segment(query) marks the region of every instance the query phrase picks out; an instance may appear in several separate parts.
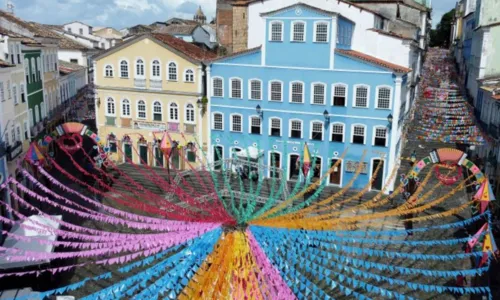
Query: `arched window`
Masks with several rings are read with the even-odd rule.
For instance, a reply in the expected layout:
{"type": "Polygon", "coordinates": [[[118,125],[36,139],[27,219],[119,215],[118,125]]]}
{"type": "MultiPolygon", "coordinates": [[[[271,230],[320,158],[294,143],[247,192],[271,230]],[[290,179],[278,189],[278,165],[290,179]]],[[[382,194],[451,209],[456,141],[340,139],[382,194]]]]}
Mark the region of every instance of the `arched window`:
{"type": "Polygon", "coordinates": [[[34,109],[35,111],[35,121],[37,124],[40,120],[39,108],[38,105],[35,105],[34,109]]]}
{"type": "Polygon", "coordinates": [[[314,121],[312,122],[311,123],[311,137],[309,137],[313,140],[322,141],[323,139],[323,129],[324,127],[323,122],[318,121],[314,121]]]}
{"type": "Polygon", "coordinates": [[[131,116],[130,107],[130,101],[128,99],[124,99],[123,101],[122,99],[122,117],[129,117],[131,116]]]}
{"type": "Polygon", "coordinates": [[[326,94],[326,85],[322,83],[313,83],[312,86],[311,103],[314,104],[324,105],[325,104],[326,94]]]}
{"type": "Polygon", "coordinates": [[[41,119],[43,120],[46,116],[46,111],[45,102],[41,102],[40,106],[41,114],[41,119]]]}
{"type": "Polygon", "coordinates": [[[220,131],[224,130],[224,121],[223,114],[221,113],[213,113],[212,124],[212,129],[215,130],[220,130],[220,131]]]}
{"type": "Polygon", "coordinates": [[[185,82],[194,82],[194,71],[191,69],[187,69],[185,72],[184,76],[185,80],[185,82]]]}
{"type": "Polygon", "coordinates": [[[142,59],[138,59],[136,62],[136,76],[143,77],[144,77],[145,73],[144,68],[144,61],[142,59]]]}
{"type": "Polygon", "coordinates": [[[105,77],[113,77],[113,67],[110,65],[106,65],[105,70],[105,77]]]}
{"type": "Polygon", "coordinates": [[[391,88],[389,87],[378,87],[377,90],[377,102],[376,100],[377,105],[377,109],[390,109],[391,107],[391,88]]]}
{"type": "Polygon", "coordinates": [[[31,72],[32,82],[36,82],[37,81],[36,78],[36,63],[34,58],[31,58],[31,72]]]}
{"type": "Polygon", "coordinates": [[[292,22],[291,40],[294,42],[305,42],[306,38],[306,23],[302,21],[296,21],[292,22]]]}
{"type": "Polygon", "coordinates": [[[169,109],[169,121],[179,122],[179,118],[178,105],[176,103],[171,103],[169,109]]]}
{"type": "Polygon", "coordinates": [[[223,79],[218,77],[214,77],[212,80],[212,96],[215,97],[222,97],[224,96],[223,87],[223,79]]]}
{"type": "Polygon", "coordinates": [[[242,83],[241,79],[237,78],[233,78],[231,79],[230,80],[230,85],[231,93],[230,91],[231,98],[241,99],[242,97],[242,83]]]}
{"type": "Polygon", "coordinates": [[[146,104],[144,100],[139,100],[137,104],[137,117],[141,119],[146,119],[147,115],[146,112],[146,104]]]}
{"type": "Polygon", "coordinates": [[[26,79],[27,83],[30,83],[30,76],[29,61],[26,57],[24,60],[24,65],[25,69],[26,79]]]}
{"type": "Polygon", "coordinates": [[[115,102],[113,98],[109,97],[110,98],[107,98],[106,110],[106,114],[112,116],[116,115],[115,114],[115,102]]]}
{"type": "Polygon", "coordinates": [[[232,115],[231,116],[231,131],[236,132],[242,132],[243,128],[242,121],[242,116],[238,114],[234,114],[232,115]]]}
{"type": "Polygon", "coordinates": [[[168,80],[173,81],[177,81],[177,66],[175,62],[170,62],[168,65],[168,80]]]}
{"type": "Polygon", "coordinates": [[[304,84],[301,82],[293,82],[291,83],[290,96],[290,102],[295,103],[303,103],[304,101],[304,84]]]}
{"type": "Polygon", "coordinates": [[[188,123],[194,123],[195,121],[195,113],[194,106],[190,103],[186,105],[185,114],[185,122],[188,123]]]}
{"type": "Polygon", "coordinates": [[[269,36],[269,40],[275,42],[282,42],[283,40],[283,31],[284,25],[283,27],[283,22],[279,21],[272,21],[271,24],[269,36]]]}
{"type": "Polygon", "coordinates": [[[327,43],[329,39],[329,24],[326,22],[321,21],[315,23],[314,40],[315,42],[322,43],[327,43]]]}
{"type": "Polygon", "coordinates": [[[258,116],[251,116],[250,119],[250,133],[253,134],[260,134],[262,133],[262,129],[261,118],[258,116]]]}
{"type": "Polygon", "coordinates": [[[159,61],[158,60],[154,60],[152,63],[152,77],[159,78],[161,77],[161,65],[159,61]]]}
{"type": "Polygon", "coordinates": [[[162,121],[162,105],[159,101],[155,101],[153,104],[153,117],[154,121],[162,121]]]}
{"type": "Polygon", "coordinates": [[[37,62],[36,60],[37,68],[37,75],[39,82],[41,79],[41,67],[42,69],[41,58],[39,57],[37,57],[37,62]]]}
{"type": "Polygon", "coordinates": [[[124,60],[123,59],[120,63],[120,77],[123,78],[128,78],[129,76],[128,66],[128,62],[124,60]]]}
{"type": "Polygon", "coordinates": [[[340,123],[333,123],[331,129],[331,141],[334,142],[344,142],[344,124],[340,123]]]}
{"type": "Polygon", "coordinates": [[[333,87],[333,106],[339,106],[343,107],[346,106],[347,98],[347,86],[344,84],[335,84],[333,87]]]}
{"type": "Polygon", "coordinates": [[[351,143],[356,144],[365,144],[366,134],[366,126],[364,125],[353,125],[352,136],[351,143]]]}
{"type": "Polygon", "coordinates": [[[249,85],[249,99],[254,100],[262,100],[262,83],[261,81],[257,79],[252,79],[254,80],[250,80],[249,85]]]}
{"type": "Polygon", "coordinates": [[[383,147],[387,147],[388,137],[388,132],[387,127],[379,126],[380,127],[375,127],[374,130],[373,145],[376,146],[383,147]]]}
{"type": "Polygon", "coordinates": [[[280,81],[270,81],[269,88],[269,93],[270,93],[269,97],[269,101],[282,101],[283,99],[283,83],[280,81]]]}
{"type": "Polygon", "coordinates": [[[364,85],[359,85],[355,86],[355,96],[354,107],[364,108],[368,108],[369,96],[369,90],[368,86],[364,85]]]}
{"type": "Polygon", "coordinates": [[[270,136],[274,136],[279,137],[282,135],[281,128],[281,119],[279,118],[270,118],[270,123],[269,121],[270,127],[270,136]]]}

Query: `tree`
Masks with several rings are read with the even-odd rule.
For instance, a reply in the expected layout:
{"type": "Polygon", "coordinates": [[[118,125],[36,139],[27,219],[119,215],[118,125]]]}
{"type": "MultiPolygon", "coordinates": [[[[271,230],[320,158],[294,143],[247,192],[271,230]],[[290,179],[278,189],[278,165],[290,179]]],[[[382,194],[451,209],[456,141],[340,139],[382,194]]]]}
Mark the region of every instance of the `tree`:
{"type": "Polygon", "coordinates": [[[430,35],[430,47],[439,47],[448,48],[450,45],[450,37],[451,33],[452,25],[455,15],[455,9],[453,9],[448,12],[442,16],[440,23],[436,27],[436,29],[431,30],[430,35]]]}

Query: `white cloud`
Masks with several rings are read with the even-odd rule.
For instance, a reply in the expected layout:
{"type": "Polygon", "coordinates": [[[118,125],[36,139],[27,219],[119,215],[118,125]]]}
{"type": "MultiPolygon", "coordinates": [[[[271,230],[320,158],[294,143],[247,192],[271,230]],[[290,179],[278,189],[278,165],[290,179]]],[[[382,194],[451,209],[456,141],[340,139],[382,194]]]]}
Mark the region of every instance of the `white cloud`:
{"type": "Polygon", "coordinates": [[[151,10],[151,11],[155,12],[159,12],[162,10],[155,4],[153,4],[149,3],[149,0],[114,0],[114,4],[119,8],[124,10],[133,11],[140,13],[151,10]]]}

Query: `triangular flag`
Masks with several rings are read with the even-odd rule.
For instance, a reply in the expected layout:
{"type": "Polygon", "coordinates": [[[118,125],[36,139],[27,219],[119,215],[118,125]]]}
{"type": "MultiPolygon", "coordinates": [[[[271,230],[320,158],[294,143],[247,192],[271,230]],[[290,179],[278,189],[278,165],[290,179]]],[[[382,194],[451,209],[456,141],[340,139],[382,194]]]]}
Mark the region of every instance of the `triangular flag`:
{"type": "Polygon", "coordinates": [[[487,228],[487,224],[484,224],[481,228],[468,242],[468,244],[471,250],[477,243],[479,238],[479,237],[482,233],[487,228]]]}
{"type": "Polygon", "coordinates": [[[165,152],[166,151],[171,148],[171,146],[168,138],[167,137],[166,133],[164,133],[160,144],[160,149],[165,152]]]}
{"type": "Polygon", "coordinates": [[[307,143],[305,143],[304,146],[304,151],[303,149],[304,154],[303,159],[303,171],[305,175],[307,174],[310,168],[311,164],[311,159],[309,149],[307,143]]]}
{"type": "Polygon", "coordinates": [[[477,200],[481,201],[482,197],[483,194],[485,189],[485,185],[487,181],[486,179],[485,182],[484,180],[480,187],[476,193],[473,198],[477,200]]]}

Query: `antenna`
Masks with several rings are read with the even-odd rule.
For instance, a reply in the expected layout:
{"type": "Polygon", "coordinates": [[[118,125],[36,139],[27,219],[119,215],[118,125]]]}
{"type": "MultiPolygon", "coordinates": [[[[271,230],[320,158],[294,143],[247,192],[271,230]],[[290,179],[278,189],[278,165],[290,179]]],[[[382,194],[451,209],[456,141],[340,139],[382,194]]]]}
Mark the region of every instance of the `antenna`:
{"type": "Polygon", "coordinates": [[[7,9],[7,11],[12,14],[14,14],[14,10],[15,6],[12,2],[11,0],[7,0],[7,5],[6,3],[7,9]]]}

